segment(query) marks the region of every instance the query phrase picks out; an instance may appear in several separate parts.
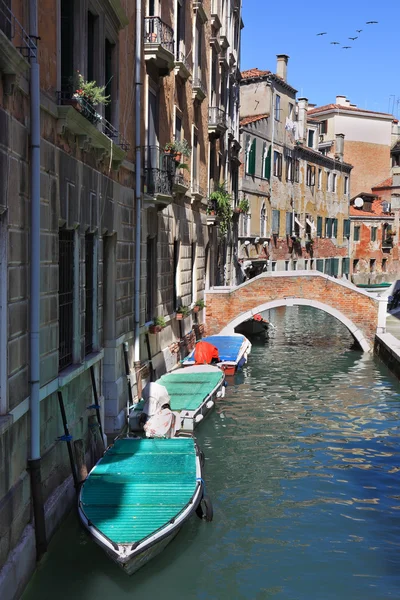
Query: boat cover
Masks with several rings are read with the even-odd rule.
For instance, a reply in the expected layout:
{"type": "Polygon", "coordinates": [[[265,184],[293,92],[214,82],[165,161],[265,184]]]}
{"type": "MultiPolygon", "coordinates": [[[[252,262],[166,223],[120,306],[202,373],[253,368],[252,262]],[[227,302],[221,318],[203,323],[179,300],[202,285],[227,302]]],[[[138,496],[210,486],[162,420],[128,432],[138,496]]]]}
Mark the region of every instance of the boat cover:
{"type": "Polygon", "coordinates": [[[218,349],[213,345],[206,341],[197,341],[194,351],[194,359],[196,365],[206,364],[210,364],[214,361],[219,362],[219,356],[218,349]]]}
{"type": "Polygon", "coordinates": [[[88,520],[111,541],[121,544],[128,544],[140,541],[161,528],[184,509],[194,495],[197,483],[196,476],[196,452],[193,438],[154,439],[131,439],[127,438],[116,441],[90,473],[81,490],[81,507],[88,520]]]}
{"type": "Polygon", "coordinates": [[[142,392],[142,397],[145,401],[143,407],[143,413],[150,417],[160,411],[162,406],[166,404],[170,405],[170,397],[165,387],[155,382],[147,383],[142,392]]]}
{"type": "Polygon", "coordinates": [[[171,399],[171,409],[174,411],[191,410],[196,410],[223,380],[224,376],[221,370],[216,367],[209,367],[206,371],[200,367],[193,367],[189,373],[187,369],[179,369],[163,376],[158,380],[167,390],[171,399]]]}
{"type": "MultiPolygon", "coordinates": [[[[246,339],[243,335],[236,334],[234,335],[219,335],[204,337],[203,340],[212,344],[218,349],[221,363],[226,362],[238,362],[243,345],[243,344],[246,339]]],[[[182,362],[193,363],[193,352],[182,362]]]]}

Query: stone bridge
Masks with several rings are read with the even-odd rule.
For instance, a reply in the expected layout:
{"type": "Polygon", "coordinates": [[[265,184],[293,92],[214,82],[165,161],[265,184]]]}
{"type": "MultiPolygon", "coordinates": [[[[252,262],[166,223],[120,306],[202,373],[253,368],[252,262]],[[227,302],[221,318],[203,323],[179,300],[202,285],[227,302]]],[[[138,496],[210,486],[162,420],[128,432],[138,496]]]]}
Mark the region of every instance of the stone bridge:
{"type": "Polygon", "coordinates": [[[208,334],[224,333],[228,334],[234,332],[235,327],[254,314],[281,306],[306,305],[325,311],[343,323],[349,330],[364,351],[368,352],[373,349],[375,333],[385,333],[386,321],[387,298],[373,296],[343,279],[336,279],[317,271],[279,272],[265,273],[236,287],[224,287],[212,288],[206,292],[206,325],[208,334]]]}

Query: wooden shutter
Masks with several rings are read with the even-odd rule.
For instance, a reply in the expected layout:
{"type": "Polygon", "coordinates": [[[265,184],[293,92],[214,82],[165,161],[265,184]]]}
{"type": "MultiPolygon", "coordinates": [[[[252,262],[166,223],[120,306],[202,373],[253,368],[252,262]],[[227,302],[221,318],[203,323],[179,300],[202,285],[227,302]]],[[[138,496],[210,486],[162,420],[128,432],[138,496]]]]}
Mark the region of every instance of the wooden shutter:
{"type": "Polygon", "coordinates": [[[343,224],[344,230],[344,234],[343,232],[344,237],[350,238],[350,220],[348,219],[345,220],[344,221],[344,226],[343,224]]]}
{"type": "Polygon", "coordinates": [[[251,146],[249,157],[249,174],[253,175],[255,174],[256,156],[256,138],[254,138],[252,143],[251,146]]]}
{"type": "Polygon", "coordinates": [[[331,261],[331,275],[334,276],[338,276],[339,270],[339,258],[332,258],[331,261]]]}
{"type": "Polygon", "coordinates": [[[269,147],[265,161],[264,172],[264,177],[269,180],[270,180],[271,172],[271,144],[269,147]]]}
{"type": "Polygon", "coordinates": [[[333,237],[336,238],[337,238],[338,230],[338,219],[336,218],[334,219],[333,220],[333,237]]]}
{"type": "Polygon", "coordinates": [[[286,215],[286,235],[290,235],[292,234],[293,216],[291,212],[287,212],[286,215]]]}
{"type": "Polygon", "coordinates": [[[318,216],[317,219],[317,237],[322,237],[322,223],[323,225],[322,217],[318,216]]]}
{"type": "Polygon", "coordinates": [[[324,260],[322,259],[317,259],[316,262],[316,269],[321,272],[324,272],[324,260]]]}
{"type": "Polygon", "coordinates": [[[280,211],[278,210],[272,210],[272,233],[275,234],[279,234],[280,226],[280,211]]]}
{"type": "Polygon", "coordinates": [[[348,275],[350,271],[350,258],[348,257],[342,259],[342,274],[344,275],[348,275]]]}

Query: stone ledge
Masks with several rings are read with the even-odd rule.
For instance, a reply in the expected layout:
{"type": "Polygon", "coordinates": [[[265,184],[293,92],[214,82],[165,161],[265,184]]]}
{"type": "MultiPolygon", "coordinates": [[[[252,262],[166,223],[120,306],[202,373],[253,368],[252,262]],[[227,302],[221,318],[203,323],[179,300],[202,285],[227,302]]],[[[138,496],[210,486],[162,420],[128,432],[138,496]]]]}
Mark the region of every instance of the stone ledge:
{"type": "Polygon", "coordinates": [[[114,14],[119,24],[119,28],[121,29],[128,25],[129,24],[129,20],[121,4],[120,0],[108,0],[108,4],[110,8],[114,14]]]}
{"type": "Polygon", "coordinates": [[[73,106],[58,106],[57,109],[58,120],[57,129],[60,135],[64,134],[66,130],[74,134],[82,150],[95,149],[98,161],[107,158],[111,158],[113,167],[116,171],[128,154],[78,112],[73,106]]]}
{"type": "Polygon", "coordinates": [[[0,29],[0,70],[3,75],[5,89],[5,93],[8,95],[12,93],[13,86],[17,83],[20,76],[22,74],[30,68],[30,64],[2,31],[0,29]]]}

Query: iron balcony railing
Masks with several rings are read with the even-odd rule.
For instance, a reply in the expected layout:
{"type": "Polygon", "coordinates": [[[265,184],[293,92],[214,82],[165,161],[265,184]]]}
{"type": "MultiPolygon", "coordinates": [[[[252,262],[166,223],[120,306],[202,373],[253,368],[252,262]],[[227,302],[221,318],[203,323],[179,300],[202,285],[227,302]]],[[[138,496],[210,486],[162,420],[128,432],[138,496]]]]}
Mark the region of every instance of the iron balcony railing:
{"type": "Polygon", "coordinates": [[[57,100],[59,105],[71,105],[85,118],[93,124],[100,131],[104,134],[123,150],[126,151],[129,149],[129,144],[119,131],[108,121],[100,114],[95,109],[94,105],[82,96],[78,96],[74,93],[70,91],[64,91],[60,92],[57,92],[57,100]]]}
{"type": "Polygon", "coordinates": [[[199,89],[206,97],[206,89],[201,78],[202,77],[196,76],[193,79],[193,84],[192,84],[194,89],[199,89]]]}
{"type": "Polygon", "coordinates": [[[11,1],[0,0],[0,29],[6,36],[9,40],[13,42],[15,46],[26,59],[29,60],[36,56],[37,48],[36,39],[28,35],[18,20],[12,12],[10,7],[11,1]]]}
{"type": "Polygon", "coordinates": [[[204,189],[200,186],[198,182],[192,182],[191,187],[191,193],[202,197],[203,199],[206,195],[206,193],[204,189]]]}
{"type": "Polygon", "coordinates": [[[177,51],[176,56],[176,62],[182,63],[190,73],[192,70],[192,66],[185,53],[181,51],[177,51]]]}
{"type": "Polygon", "coordinates": [[[173,154],[166,153],[163,149],[158,146],[146,146],[143,151],[143,161],[144,183],[145,191],[150,195],[172,195],[172,189],[174,181],[176,166],[175,158],[173,154]]]}
{"type": "Polygon", "coordinates": [[[226,112],[218,107],[212,106],[209,109],[209,124],[210,126],[227,128],[227,117],[226,112]]]}
{"type": "Polygon", "coordinates": [[[162,46],[166,50],[173,54],[174,50],[174,39],[173,30],[158,17],[152,16],[148,17],[145,17],[144,34],[144,44],[157,44],[162,46]]]}

